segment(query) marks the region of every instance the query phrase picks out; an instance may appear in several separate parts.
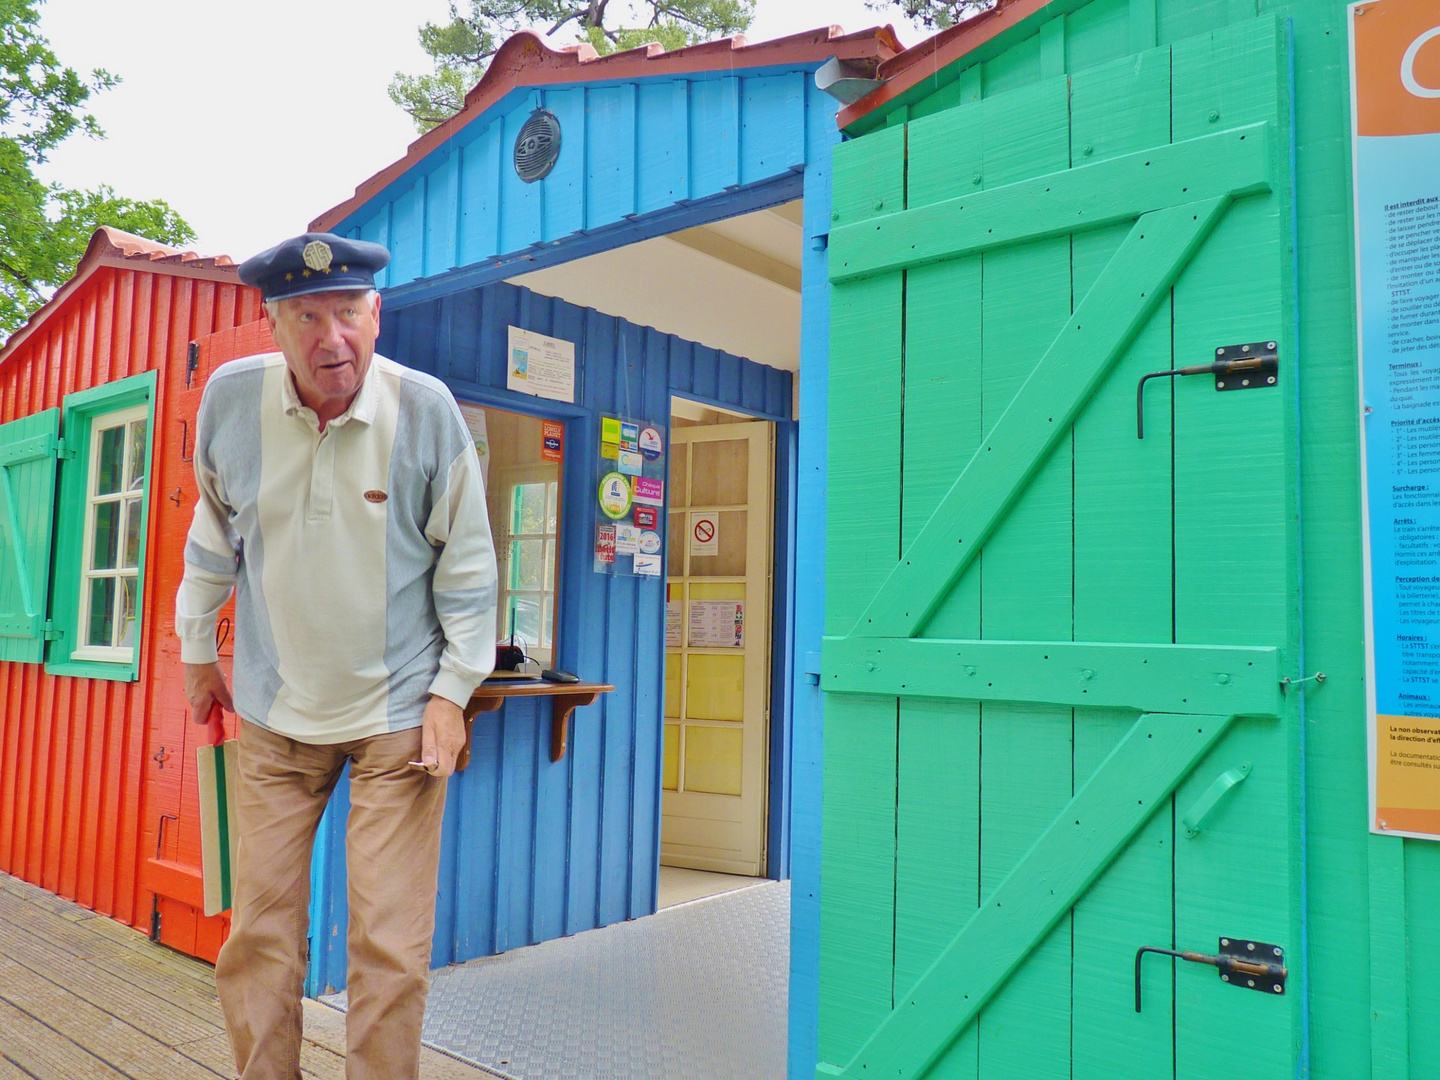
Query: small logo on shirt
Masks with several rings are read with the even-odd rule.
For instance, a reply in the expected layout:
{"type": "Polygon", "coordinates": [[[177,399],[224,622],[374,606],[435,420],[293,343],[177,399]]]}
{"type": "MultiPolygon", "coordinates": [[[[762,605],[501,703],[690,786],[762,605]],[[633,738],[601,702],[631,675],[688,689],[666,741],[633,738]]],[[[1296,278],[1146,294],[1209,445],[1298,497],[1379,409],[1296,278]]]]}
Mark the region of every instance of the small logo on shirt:
{"type": "Polygon", "coordinates": [[[386,492],[378,490],[369,490],[364,492],[364,497],[367,501],[378,504],[386,501],[388,497],[386,492]]]}

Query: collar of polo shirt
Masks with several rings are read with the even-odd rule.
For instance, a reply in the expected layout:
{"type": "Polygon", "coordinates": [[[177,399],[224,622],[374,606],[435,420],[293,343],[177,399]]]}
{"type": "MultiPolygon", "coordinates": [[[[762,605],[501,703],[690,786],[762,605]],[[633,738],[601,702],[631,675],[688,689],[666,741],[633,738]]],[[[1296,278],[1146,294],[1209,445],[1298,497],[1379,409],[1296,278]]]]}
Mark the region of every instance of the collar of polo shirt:
{"type": "MultiPolygon", "coordinates": [[[[341,426],[352,420],[368,425],[373,423],[378,412],[379,392],[377,381],[377,357],[373,355],[363,383],[345,411],[328,422],[326,428],[341,426]]],[[[300,400],[292,373],[285,364],[281,387],[281,398],[286,414],[305,416],[312,420],[316,420],[316,414],[300,400]]]]}

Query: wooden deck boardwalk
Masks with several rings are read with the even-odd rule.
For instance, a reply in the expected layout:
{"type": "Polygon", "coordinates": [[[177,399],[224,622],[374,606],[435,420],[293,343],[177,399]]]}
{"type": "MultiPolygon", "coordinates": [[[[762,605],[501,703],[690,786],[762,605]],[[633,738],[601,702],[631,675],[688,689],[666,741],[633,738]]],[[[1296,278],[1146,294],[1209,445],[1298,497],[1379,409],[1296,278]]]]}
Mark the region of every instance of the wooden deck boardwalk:
{"type": "MultiPolygon", "coordinates": [[[[236,1075],[215,994],[212,967],[150,942],[143,934],[0,872],[0,1080],[209,1080],[236,1075]]],[[[301,1069],[307,1080],[344,1080],[344,1014],[307,999],[301,1069]]],[[[422,1080],[478,1080],[495,1075],[427,1049],[422,1062],[422,1080]]]]}

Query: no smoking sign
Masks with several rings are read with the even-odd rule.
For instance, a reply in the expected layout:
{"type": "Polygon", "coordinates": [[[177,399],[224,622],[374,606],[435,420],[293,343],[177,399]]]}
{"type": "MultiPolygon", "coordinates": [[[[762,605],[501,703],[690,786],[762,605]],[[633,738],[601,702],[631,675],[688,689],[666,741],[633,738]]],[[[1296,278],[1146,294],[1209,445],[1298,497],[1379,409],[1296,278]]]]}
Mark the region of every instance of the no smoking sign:
{"type": "Polygon", "coordinates": [[[690,556],[712,556],[718,554],[719,542],[718,516],[712,514],[692,514],[690,526],[690,556]]]}

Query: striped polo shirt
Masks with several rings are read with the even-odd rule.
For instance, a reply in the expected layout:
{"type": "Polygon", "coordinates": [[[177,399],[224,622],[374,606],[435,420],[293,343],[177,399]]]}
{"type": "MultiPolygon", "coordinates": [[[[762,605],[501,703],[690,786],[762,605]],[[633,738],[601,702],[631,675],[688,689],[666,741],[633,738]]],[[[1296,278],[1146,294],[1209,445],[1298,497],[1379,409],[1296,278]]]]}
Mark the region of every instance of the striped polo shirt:
{"type": "Polygon", "coordinates": [[[496,566],[479,462],[471,436],[448,388],[436,379],[376,355],[351,406],[321,430],[315,413],[301,403],[281,352],[230,361],[215,370],[202,393],[193,462],[199,494],[184,553],[185,573],[177,598],[176,627],[184,663],[215,662],[217,613],[234,589],[236,602],[233,697],[241,717],[304,743],[336,743],[419,726],[432,693],[463,706],[493,667],[496,624],[496,566]]]}

